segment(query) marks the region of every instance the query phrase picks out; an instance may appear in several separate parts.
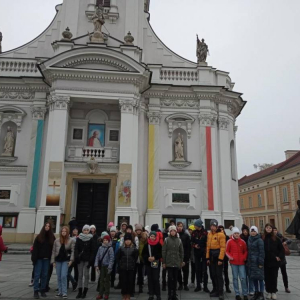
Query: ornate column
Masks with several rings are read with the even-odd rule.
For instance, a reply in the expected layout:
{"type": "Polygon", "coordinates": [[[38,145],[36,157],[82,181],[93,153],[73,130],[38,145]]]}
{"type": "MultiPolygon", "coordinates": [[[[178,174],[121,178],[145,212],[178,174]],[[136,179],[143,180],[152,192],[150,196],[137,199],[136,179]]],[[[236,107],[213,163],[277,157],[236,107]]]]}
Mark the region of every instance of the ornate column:
{"type": "Polygon", "coordinates": [[[64,170],[65,152],[67,137],[70,101],[70,97],[66,95],[60,95],[53,92],[48,98],[49,117],[47,131],[47,139],[46,143],[44,165],[41,196],[39,208],[37,214],[37,218],[35,232],[38,233],[43,225],[45,220],[45,216],[51,216],[56,218],[56,233],[58,233],[60,220],[62,200],[64,196],[63,194],[64,186],[64,170]]]}
{"type": "Polygon", "coordinates": [[[32,115],[32,129],[30,141],[30,149],[28,161],[25,191],[24,207],[22,209],[19,214],[17,232],[22,233],[22,237],[18,235],[18,241],[22,242],[23,237],[24,239],[29,238],[23,234],[29,234],[31,235],[34,230],[36,215],[36,202],[37,192],[39,181],[40,166],[41,156],[41,152],[43,139],[44,123],[44,119],[47,108],[42,106],[33,105],[31,109],[32,115]]]}
{"type": "Polygon", "coordinates": [[[159,198],[159,193],[160,189],[159,184],[159,159],[160,151],[159,153],[160,143],[160,121],[161,115],[159,107],[151,108],[150,104],[153,99],[149,99],[149,111],[147,115],[149,119],[149,124],[148,147],[148,208],[147,210],[145,224],[158,224],[161,226],[162,220],[160,211],[159,198]]]}
{"type": "Polygon", "coordinates": [[[136,97],[137,98],[120,99],[119,102],[121,113],[121,124],[120,147],[120,154],[119,171],[116,201],[115,221],[117,222],[119,217],[130,217],[130,224],[135,224],[139,222],[139,216],[137,206],[137,192],[138,170],[138,119],[140,99],[136,97]]]}

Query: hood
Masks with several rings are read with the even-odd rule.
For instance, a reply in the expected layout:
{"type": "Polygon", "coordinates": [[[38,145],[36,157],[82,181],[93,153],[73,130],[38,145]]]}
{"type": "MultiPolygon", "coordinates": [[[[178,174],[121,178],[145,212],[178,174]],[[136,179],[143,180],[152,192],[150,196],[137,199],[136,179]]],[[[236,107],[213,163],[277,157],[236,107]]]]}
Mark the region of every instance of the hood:
{"type": "Polygon", "coordinates": [[[0,225],[0,237],[2,234],[2,225],[0,225]]]}

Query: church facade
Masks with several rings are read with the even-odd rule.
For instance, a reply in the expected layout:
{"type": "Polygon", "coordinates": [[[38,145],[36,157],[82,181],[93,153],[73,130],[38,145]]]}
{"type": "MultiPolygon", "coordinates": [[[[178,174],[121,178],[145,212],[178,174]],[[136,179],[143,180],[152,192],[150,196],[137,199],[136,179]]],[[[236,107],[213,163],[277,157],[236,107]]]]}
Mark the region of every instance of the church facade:
{"type": "Polygon", "coordinates": [[[161,228],[171,218],[180,219],[187,225],[200,216],[207,223],[213,218],[226,225],[241,225],[237,182],[235,122],[245,103],[240,93],[233,91],[234,84],[227,73],[207,65],[205,54],[199,47],[207,44],[198,40],[198,63],[187,60],[168,49],[156,35],[150,25],[149,0],[112,0],[108,1],[84,0],[64,0],[61,5],[56,6],[57,13],[51,24],[40,36],[20,47],[0,54],[0,222],[4,227],[4,235],[7,241],[18,242],[30,242],[35,234],[39,232],[45,221],[51,219],[57,234],[61,224],[66,224],[75,216],[80,227],[86,223],[95,224],[99,231],[104,230],[108,221],[149,224],[158,223],[161,228]]]}

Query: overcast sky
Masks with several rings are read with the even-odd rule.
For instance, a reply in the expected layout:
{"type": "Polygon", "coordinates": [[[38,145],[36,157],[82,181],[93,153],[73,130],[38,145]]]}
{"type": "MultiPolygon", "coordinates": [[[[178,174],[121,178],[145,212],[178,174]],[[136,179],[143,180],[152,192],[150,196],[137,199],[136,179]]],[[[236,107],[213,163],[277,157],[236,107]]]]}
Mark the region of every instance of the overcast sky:
{"type": "MultiPolygon", "coordinates": [[[[195,52],[195,41],[197,32],[200,38],[205,38],[210,50],[208,64],[218,69],[230,72],[230,76],[236,84],[234,90],[243,93],[243,98],[248,102],[238,119],[237,148],[239,177],[255,172],[252,164],[259,163],[277,163],[285,159],[284,150],[300,149],[300,96],[299,92],[300,82],[300,1],[296,0],[159,0],[151,0],[151,24],[162,41],[176,53],[191,60],[196,61],[195,52]]],[[[0,30],[3,34],[3,51],[9,50],[25,43],[36,37],[49,25],[55,14],[55,5],[61,3],[61,0],[0,0],[0,30]]]]}

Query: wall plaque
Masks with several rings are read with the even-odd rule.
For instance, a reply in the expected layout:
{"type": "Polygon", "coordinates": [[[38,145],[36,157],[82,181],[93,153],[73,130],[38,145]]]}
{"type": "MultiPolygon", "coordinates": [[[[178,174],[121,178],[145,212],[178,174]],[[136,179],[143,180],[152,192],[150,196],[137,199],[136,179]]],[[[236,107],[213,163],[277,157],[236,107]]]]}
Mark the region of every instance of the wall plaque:
{"type": "Polygon", "coordinates": [[[0,190],[0,199],[3,200],[8,200],[10,199],[11,191],[12,190],[0,190]]]}

